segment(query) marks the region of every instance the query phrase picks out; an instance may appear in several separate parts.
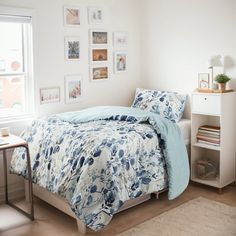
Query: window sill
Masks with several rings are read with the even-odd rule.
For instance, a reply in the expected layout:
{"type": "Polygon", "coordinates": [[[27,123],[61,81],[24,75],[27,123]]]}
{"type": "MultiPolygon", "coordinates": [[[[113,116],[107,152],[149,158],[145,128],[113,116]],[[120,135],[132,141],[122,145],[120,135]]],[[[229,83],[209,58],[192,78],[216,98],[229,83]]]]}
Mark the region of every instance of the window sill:
{"type": "Polygon", "coordinates": [[[10,131],[10,133],[17,135],[18,135],[22,132],[25,127],[29,126],[29,125],[35,118],[35,117],[31,115],[26,115],[28,116],[18,116],[15,118],[11,117],[11,118],[9,117],[5,119],[1,119],[0,117],[0,128],[3,127],[9,127],[10,131]]]}

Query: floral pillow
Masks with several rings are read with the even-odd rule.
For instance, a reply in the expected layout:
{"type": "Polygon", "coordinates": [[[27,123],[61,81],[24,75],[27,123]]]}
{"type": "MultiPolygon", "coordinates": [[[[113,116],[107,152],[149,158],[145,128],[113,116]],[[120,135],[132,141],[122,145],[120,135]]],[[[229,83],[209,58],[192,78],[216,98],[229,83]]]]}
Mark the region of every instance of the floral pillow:
{"type": "Polygon", "coordinates": [[[187,95],[182,95],[177,93],[164,91],[153,90],[139,89],[139,87],[136,91],[135,99],[133,103],[132,107],[142,109],[140,110],[145,110],[159,114],[159,115],[172,121],[173,122],[178,122],[181,118],[183,114],[187,98],[187,95]]]}

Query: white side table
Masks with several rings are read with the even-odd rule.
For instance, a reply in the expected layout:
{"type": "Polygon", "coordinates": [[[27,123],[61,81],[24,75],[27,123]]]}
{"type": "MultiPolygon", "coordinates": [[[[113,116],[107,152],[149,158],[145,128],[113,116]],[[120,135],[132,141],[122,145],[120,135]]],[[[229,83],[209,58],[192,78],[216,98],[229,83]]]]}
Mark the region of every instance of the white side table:
{"type": "Polygon", "coordinates": [[[30,156],[27,142],[21,138],[17,136],[11,134],[10,136],[4,137],[0,137],[0,139],[6,142],[8,144],[0,145],[0,149],[3,153],[3,164],[5,184],[5,203],[23,214],[32,220],[34,220],[34,214],[33,195],[32,176],[31,171],[31,167],[30,156]],[[27,166],[28,170],[28,177],[29,191],[30,209],[30,213],[24,211],[9,201],[8,196],[8,187],[7,168],[7,158],[6,151],[9,149],[19,148],[22,147],[26,149],[27,166]]]}

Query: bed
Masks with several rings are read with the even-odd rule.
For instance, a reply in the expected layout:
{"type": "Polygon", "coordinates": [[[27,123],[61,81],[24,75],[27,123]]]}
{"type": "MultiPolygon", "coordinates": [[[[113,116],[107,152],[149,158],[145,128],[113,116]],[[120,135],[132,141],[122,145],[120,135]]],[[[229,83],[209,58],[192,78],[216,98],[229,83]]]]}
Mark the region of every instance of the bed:
{"type": "MultiPolygon", "coordinates": [[[[109,223],[113,215],[122,210],[149,199],[151,193],[158,193],[169,187],[168,199],[173,199],[181,194],[187,186],[189,179],[189,168],[185,143],[189,140],[184,138],[176,124],[160,116],[153,113],[134,108],[118,107],[97,107],[81,111],[58,114],[34,121],[32,125],[21,135],[27,140],[31,153],[34,188],[34,194],[68,214],[77,219],[79,231],[85,233],[87,227],[95,230],[99,230],[109,223]]],[[[11,164],[11,172],[27,178],[27,170],[25,164],[25,151],[20,149],[14,152],[11,164]]],[[[181,127],[185,127],[187,121],[182,121],[181,127]]]]}

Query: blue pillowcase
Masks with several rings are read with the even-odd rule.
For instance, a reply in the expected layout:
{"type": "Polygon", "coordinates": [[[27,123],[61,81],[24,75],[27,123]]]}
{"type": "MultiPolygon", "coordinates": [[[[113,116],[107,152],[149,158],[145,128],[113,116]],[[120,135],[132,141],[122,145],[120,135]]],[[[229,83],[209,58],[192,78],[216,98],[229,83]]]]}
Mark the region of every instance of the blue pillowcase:
{"type": "Polygon", "coordinates": [[[161,116],[170,120],[173,122],[178,122],[181,118],[183,115],[184,110],[187,98],[187,95],[182,95],[177,93],[164,91],[152,90],[143,89],[137,88],[134,102],[133,103],[132,107],[137,108],[151,112],[157,113],[161,116]]]}

